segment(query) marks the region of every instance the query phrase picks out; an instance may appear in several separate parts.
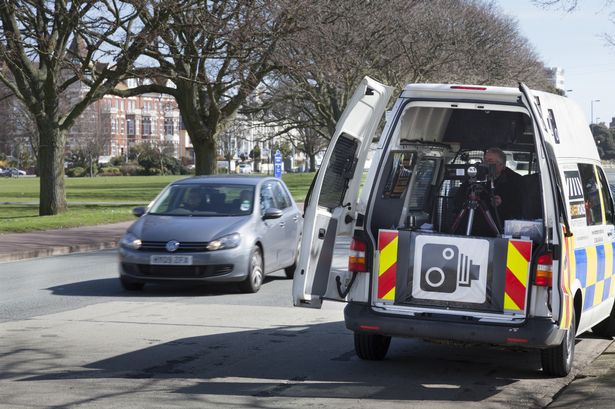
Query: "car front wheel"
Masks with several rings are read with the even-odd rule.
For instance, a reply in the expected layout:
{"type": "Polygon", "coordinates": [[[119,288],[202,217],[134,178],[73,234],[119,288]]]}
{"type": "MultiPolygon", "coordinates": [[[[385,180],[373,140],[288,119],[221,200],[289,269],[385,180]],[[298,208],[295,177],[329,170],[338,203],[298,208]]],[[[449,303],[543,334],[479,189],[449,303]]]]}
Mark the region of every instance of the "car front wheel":
{"type": "Polygon", "coordinates": [[[251,252],[249,266],[248,271],[248,275],[244,281],[240,283],[240,288],[242,292],[249,293],[254,293],[258,292],[261,286],[264,279],[263,261],[261,252],[259,247],[255,247],[251,252]]]}

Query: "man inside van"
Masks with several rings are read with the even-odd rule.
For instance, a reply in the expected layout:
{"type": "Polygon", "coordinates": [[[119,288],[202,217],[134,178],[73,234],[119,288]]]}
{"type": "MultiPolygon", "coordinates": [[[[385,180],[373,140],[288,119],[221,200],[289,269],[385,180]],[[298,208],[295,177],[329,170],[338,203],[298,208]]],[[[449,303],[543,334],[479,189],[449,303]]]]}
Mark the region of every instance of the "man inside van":
{"type": "MultiPolygon", "coordinates": [[[[506,154],[499,148],[493,147],[485,150],[483,164],[494,165],[495,175],[492,196],[489,181],[480,190],[480,200],[502,232],[505,220],[520,218],[522,214],[523,179],[521,175],[506,167],[506,154]]],[[[471,234],[485,236],[495,236],[494,232],[481,212],[476,211],[471,234]]],[[[470,192],[470,184],[464,183],[454,197],[458,215],[467,204],[468,196],[470,192]]],[[[462,224],[464,233],[468,222],[464,220],[462,224]]],[[[454,233],[458,233],[462,230],[458,228],[454,233]]]]}

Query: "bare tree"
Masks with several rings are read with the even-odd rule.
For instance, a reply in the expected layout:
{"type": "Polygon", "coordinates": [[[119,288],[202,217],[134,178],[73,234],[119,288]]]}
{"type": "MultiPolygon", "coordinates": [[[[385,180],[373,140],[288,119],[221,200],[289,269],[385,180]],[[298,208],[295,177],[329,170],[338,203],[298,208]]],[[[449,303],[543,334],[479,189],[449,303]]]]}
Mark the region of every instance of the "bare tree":
{"type": "MultiPolygon", "coordinates": [[[[562,10],[569,13],[575,11],[579,4],[579,0],[532,0],[533,3],[544,8],[554,8],[562,10]]],[[[615,4],[615,0],[602,0],[602,5],[598,6],[600,11],[610,11],[611,22],[615,24],[615,12],[613,9],[613,5],[615,4]]],[[[615,35],[610,33],[602,33],[602,37],[609,46],[615,46],[615,35]]],[[[596,3],[592,5],[596,8],[596,3]]]]}
{"type": "MultiPolygon", "coordinates": [[[[175,97],[195,152],[195,174],[215,174],[218,137],[232,122],[240,106],[266,75],[274,69],[273,52],[281,38],[294,28],[295,22],[294,12],[301,6],[277,0],[236,0],[220,1],[194,0],[182,3],[172,10],[172,17],[158,38],[144,53],[152,62],[152,67],[134,73],[144,79],[154,77],[169,80],[149,82],[145,80],[141,86],[125,91],[115,91],[116,95],[127,96],[148,92],[166,93],[175,97]]],[[[148,8],[140,10],[143,20],[147,21],[151,18],[148,8]]]]}
{"type": "Polygon", "coordinates": [[[76,121],[69,131],[68,136],[70,148],[80,157],[89,170],[90,177],[94,176],[94,165],[98,163],[98,159],[105,151],[111,141],[111,135],[110,130],[105,129],[104,123],[98,104],[90,104],[84,111],[76,121]]]}
{"type": "Polygon", "coordinates": [[[164,20],[165,0],[149,6],[143,1],[121,1],[113,0],[91,1],[60,1],[0,0],[0,60],[7,69],[0,72],[0,81],[6,85],[24,105],[34,118],[40,139],[39,154],[40,198],[39,215],[50,215],[62,212],[66,209],[64,186],[64,152],[67,132],[89,104],[100,98],[114,88],[141,53],[145,45],[151,42],[153,35],[164,20]],[[147,6],[151,16],[147,21],[139,19],[140,11],[147,6]],[[100,64],[104,61],[114,61],[114,64],[100,64]]]}
{"type": "Polygon", "coordinates": [[[280,74],[266,78],[268,87],[261,97],[268,110],[263,116],[273,122],[280,122],[288,129],[301,129],[312,128],[311,136],[320,135],[326,139],[333,134],[337,121],[354,89],[363,76],[368,75],[398,87],[414,82],[455,82],[500,85],[516,85],[518,81],[524,81],[536,88],[547,88],[548,84],[543,65],[527,41],[520,35],[515,21],[501,13],[493,4],[472,0],[461,1],[449,0],[391,0],[383,2],[369,2],[351,0],[338,4],[323,0],[310,2],[304,30],[298,31],[280,52],[285,53],[279,58],[287,62],[280,74]]]}

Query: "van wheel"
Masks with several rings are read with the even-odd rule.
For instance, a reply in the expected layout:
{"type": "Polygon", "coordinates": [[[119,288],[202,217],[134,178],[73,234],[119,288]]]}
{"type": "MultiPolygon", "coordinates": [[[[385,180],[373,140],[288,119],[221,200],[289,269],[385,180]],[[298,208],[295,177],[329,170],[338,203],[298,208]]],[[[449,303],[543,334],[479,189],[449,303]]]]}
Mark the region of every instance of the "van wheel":
{"type": "Polygon", "coordinates": [[[609,317],[599,323],[592,328],[592,332],[598,336],[608,338],[612,338],[615,334],[615,304],[613,308],[609,317]]]}
{"type": "Polygon", "coordinates": [[[264,279],[263,261],[260,249],[259,247],[255,247],[251,252],[247,278],[239,284],[241,291],[245,293],[254,293],[258,292],[261,286],[264,279]]]}
{"type": "Polygon", "coordinates": [[[120,276],[120,283],[123,288],[124,289],[128,291],[138,291],[143,289],[145,284],[141,282],[136,282],[122,276],[120,276]]]}
{"type": "Polygon", "coordinates": [[[364,360],[383,360],[387,354],[391,341],[391,337],[377,334],[369,334],[358,332],[354,332],[354,339],[355,351],[358,357],[364,360]]]}
{"type": "Polygon", "coordinates": [[[572,311],[571,323],[570,327],[567,331],[562,342],[559,346],[542,350],[541,351],[541,357],[543,372],[548,375],[552,376],[561,377],[566,376],[571,370],[574,355],[576,328],[576,321],[574,309],[572,311]]]}

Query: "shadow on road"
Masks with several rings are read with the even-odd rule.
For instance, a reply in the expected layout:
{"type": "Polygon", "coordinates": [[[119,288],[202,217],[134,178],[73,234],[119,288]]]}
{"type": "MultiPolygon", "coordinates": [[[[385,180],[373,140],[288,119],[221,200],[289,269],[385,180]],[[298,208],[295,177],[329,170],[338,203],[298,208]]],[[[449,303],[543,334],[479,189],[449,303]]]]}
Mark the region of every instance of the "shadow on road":
{"type": "MultiPolygon", "coordinates": [[[[232,294],[241,294],[237,284],[231,283],[210,283],[206,284],[198,283],[194,284],[184,283],[147,283],[143,290],[137,291],[128,291],[123,289],[120,284],[118,278],[106,278],[93,280],[81,281],[47,288],[53,295],[90,297],[146,297],[160,297],[197,296],[216,296],[232,294]]],[[[267,276],[262,284],[265,286],[272,281],[281,280],[287,280],[286,278],[271,276],[267,276]]]]}
{"type": "Polygon", "coordinates": [[[30,382],[56,380],[129,379],[184,379],[188,382],[164,384],[171,387],[170,392],[182,394],[260,397],[369,399],[375,402],[394,400],[417,401],[421,400],[474,402],[481,401],[499,393],[502,388],[523,379],[540,379],[539,354],[535,351],[512,351],[481,346],[462,346],[430,343],[418,340],[394,339],[386,361],[362,361],[356,357],[352,348],[352,334],[344,328],[343,321],[305,326],[286,326],[270,329],[245,331],[184,338],[119,355],[87,364],[80,368],[49,371],[42,375],[30,376],[22,375],[18,382],[30,382]]]}

